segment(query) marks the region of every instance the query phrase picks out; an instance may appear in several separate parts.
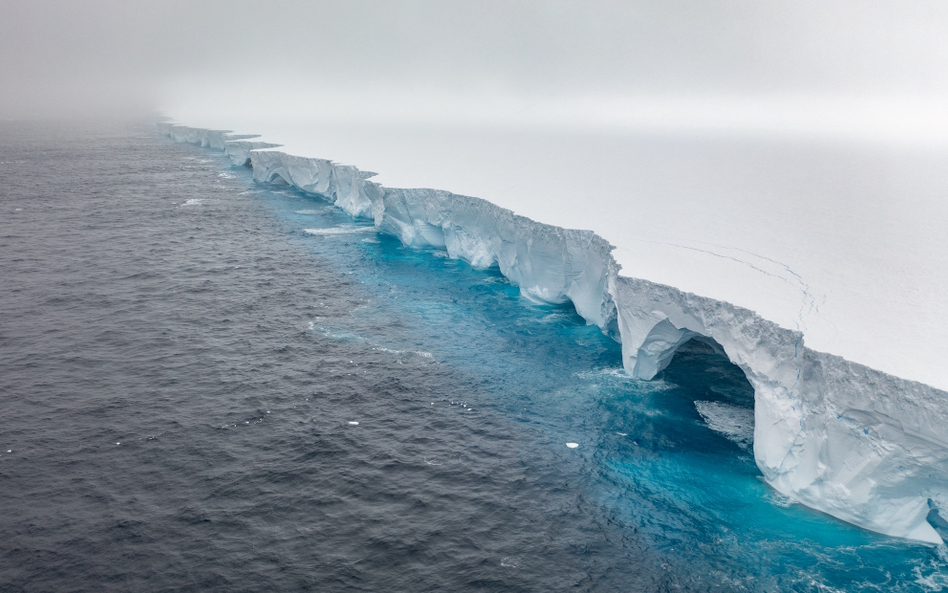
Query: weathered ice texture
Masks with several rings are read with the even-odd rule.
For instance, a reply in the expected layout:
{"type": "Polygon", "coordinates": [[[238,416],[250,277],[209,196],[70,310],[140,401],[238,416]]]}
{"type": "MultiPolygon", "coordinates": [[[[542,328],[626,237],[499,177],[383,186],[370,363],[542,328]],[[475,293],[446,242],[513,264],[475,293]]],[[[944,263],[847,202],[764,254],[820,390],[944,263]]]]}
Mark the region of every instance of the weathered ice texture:
{"type": "Polygon", "coordinates": [[[226,151],[236,165],[250,160],[256,181],[288,184],[334,203],[353,217],[372,218],[378,231],[398,237],[404,245],[438,247],[480,269],[495,265],[528,298],[549,303],[571,302],[582,317],[621,341],[625,371],[647,381],[667,366],[678,347],[691,339],[707,340],[743,370],[755,391],[754,453],[757,465],[773,488],[811,507],[876,532],[934,543],[943,541],[933,526],[948,510],[948,393],[923,384],[902,379],[805,347],[803,335],[762,318],[753,311],[644,280],[621,276],[609,243],[591,231],[570,230],[539,223],[480,199],[437,190],[387,188],[369,181],[374,174],[327,160],[292,156],[228,136],[225,132],[162,124],[161,131],[175,139],[226,151]]]}

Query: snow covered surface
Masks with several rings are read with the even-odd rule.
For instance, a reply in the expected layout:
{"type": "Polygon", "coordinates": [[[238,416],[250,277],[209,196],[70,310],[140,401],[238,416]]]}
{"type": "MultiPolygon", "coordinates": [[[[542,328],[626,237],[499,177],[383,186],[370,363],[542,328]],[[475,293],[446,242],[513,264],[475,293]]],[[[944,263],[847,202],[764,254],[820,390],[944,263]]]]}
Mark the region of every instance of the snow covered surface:
{"type": "MultiPolygon", "coordinates": [[[[948,390],[948,307],[944,307],[948,285],[948,149],[905,145],[893,148],[788,138],[769,140],[752,137],[587,133],[492,127],[340,126],[260,121],[244,122],[239,131],[257,131],[288,154],[325,158],[379,174],[372,180],[389,187],[430,187],[482,198],[532,219],[557,226],[593,230],[616,248],[613,254],[624,275],[651,280],[751,309],[784,327],[804,331],[808,346],[898,376],[948,390]]],[[[202,123],[223,128],[228,121],[202,123]]]]}
{"type": "Polygon", "coordinates": [[[948,309],[939,301],[948,286],[948,204],[942,198],[948,186],[948,155],[934,149],[859,147],[785,139],[719,138],[498,129],[281,125],[242,121],[240,132],[261,131],[264,137],[232,143],[219,131],[163,125],[162,130],[176,139],[225,150],[236,165],[250,160],[258,182],[284,182],[334,202],[352,216],[373,218],[378,229],[410,245],[439,247],[479,268],[495,264],[527,297],[548,302],[572,302],[582,317],[622,340],[624,368],[634,376],[648,380],[663,369],[679,346],[697,335],[713,339],[746,374],[755,391],[754,455],[767,481],[776,489],[812,507],[877,532],[931,542],[942,541],[928,519],[933,510],[948,515],[948,373],[943,363],[948,347],[948,309]],[[254,150],[254,142],[283,142],[279,150],[254,150]]]}

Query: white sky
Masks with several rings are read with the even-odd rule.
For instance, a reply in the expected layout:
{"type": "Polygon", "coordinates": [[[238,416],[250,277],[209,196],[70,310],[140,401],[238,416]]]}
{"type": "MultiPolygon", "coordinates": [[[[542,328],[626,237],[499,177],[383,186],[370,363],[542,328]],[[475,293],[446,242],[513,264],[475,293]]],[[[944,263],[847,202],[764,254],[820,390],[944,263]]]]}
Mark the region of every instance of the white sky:
{"type": "Polygon", "coordinates": [[[0,0],[0,118],[96,117],[161,112],[187,124],[266,134],[295,154],[330,158],[380,173],[379,181],[388,185],[436,187],[482,197],[543,222],[595,230],[612,243],[625,272],[751,308],[789,328],[802,322],[808,345],[898,375],[948,389],[948,239],[948,2],[940,1],[520,1],[104,1],[0,0]]]}
{"type": "Polygon", "coordinates": [[[288,117],[332,120],[424,121],[620,125],[663,127],[743,128],[936,139],[947,135],[948,57],[948,3],[937,1],[615,1],[282,1],[0,0],[0,118],[122,114],[138,110],[195,111],[216,107],[251,114],[266,102],[288,117]]]}

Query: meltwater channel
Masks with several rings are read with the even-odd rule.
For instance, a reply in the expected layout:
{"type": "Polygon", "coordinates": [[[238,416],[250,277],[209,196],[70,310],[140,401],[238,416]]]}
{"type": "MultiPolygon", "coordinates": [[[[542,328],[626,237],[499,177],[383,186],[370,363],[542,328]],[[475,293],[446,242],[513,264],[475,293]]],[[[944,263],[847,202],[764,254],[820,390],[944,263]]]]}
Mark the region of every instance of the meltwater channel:
{"type": "Polygon", "coordinates": [[[530,303],[496,271],[477,271],[439,251],[410,249],[330,205],[286,187],[256,184],[247,168],[232,167],[222,154],[159,137],[151,124],[83,126],[0,123],[0,406],[0,590],[278,591],[936,591],[948,589],[948,552],[938,547],[889,538],[842,523],[779,496],[762,481],[751,454],[753,392],[740,371],[707,345],[693,341],[654,382],[635,381],[623,374],[619,346],[571,309],[530,303]]]}

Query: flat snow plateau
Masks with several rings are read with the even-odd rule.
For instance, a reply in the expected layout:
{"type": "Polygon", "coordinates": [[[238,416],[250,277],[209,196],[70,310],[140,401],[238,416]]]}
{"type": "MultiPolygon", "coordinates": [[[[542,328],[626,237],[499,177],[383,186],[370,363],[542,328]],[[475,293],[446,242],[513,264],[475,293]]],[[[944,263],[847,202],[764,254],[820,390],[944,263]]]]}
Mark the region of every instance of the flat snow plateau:
{"type": "Polygon", "coordinates": [[[803,331],[807,346],[900,377],[948,390],[948,242],[948,149],[866,146],[820,141],[700,136],[555,132],[522,129],[304,124],[267,121],[225,122],[203,119],[186,125],[262,134],[261,140],[282,144],[280,151],[299,156],[325,158],[379,174],[371,180],[388,187],[431,187],[481,198],[534,220],[561,227],[592,230],[616,247],[613,255],[622,268],[620,275],[645,279],[744,307],[786,328],[803,331]]]}

